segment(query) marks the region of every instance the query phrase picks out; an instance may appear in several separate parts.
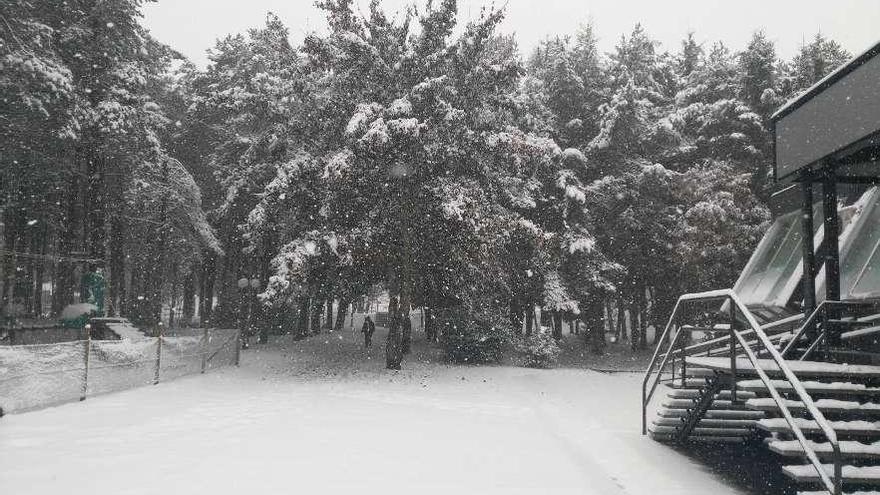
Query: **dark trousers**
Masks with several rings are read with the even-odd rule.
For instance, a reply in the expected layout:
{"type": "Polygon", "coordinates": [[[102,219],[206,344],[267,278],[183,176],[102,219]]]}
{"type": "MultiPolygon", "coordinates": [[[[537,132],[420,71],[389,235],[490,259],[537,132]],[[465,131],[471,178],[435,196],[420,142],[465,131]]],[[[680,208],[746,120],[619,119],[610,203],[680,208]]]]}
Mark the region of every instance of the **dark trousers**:
{"type": "Polygon", "coordinates": [[[364,344],[365,348],[367,347],[371,347],[372,345],[372,332],[365,332],[364,335],[364,344]]]}

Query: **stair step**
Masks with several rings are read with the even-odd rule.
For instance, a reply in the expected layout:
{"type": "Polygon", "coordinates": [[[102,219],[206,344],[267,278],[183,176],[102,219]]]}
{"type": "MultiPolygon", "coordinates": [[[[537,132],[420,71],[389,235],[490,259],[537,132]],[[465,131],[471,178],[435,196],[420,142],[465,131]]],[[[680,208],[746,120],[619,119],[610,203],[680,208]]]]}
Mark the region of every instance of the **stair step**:
{"type": "Polygon", "coordinates": [[[700,367],[691,367],[689,366],[686,371],[686,375],[690,378],[696,378],[700,379],[711,378],[715,377],[718,373],[711,369],[700,367]]]}
{"type": "MultiPolygon", "coordinates": [[[[800,378],[847,378],[876,379],[880,378],[880,366],[864,365],[855,365],[810,361],[786,361],[787,367],[800,378]]],[[[687,357],[686,360],[689,366],[695,366],[721,372],[730,373],[730,359],[725,357],[687,357]]],[[[736,358],[737,375],[749,376],[755,376],[756,372],[750,360],[746,358],[736,358]]],[[[759,359],[758,364],[769,376],[774,377],[782,376],[782,373],[773,359],[759,359]]]]}
{"type": "MultiPolygon", "coordinates": [[[[854,484],[866,484],[875,485],[880,484],[880,466],[859,467],[848,465],[842,466],[843,483],[854,484]]],[[[822,481],[813,465],[808,464],[806,465],[792,465],[783,467],[783,473],[796,481],[800,483],[814,483],[822,481]]],[[[828,475],[833,477],[834,469],[833,464],[823,464],[822,467],[828,475]]]]}
{"type": "MultiPolygon", "coordinates": [[[[695,443],[714,443],[737,444],[745,443],[747,437],[737,436],[728,437],[720,436],[708,436],[692,435],[688,437],[688,442],[695,443]]],[[[670,443],[677,441],[677,435],[673,434],[657,433],[649,432],[652,439],[659,442],[670,443]]]]}
{"type": "MultiPolygon", "coordinates": [[[[761,411],[745,410],[710,409],[703,416],[704,419],[731,419],[754,420],[765,418],[765,414],[761,411]]],[[[668,418],[678,418],[686,416],[688,410],[684,409],[661,409],[657,413],[658,416],[668,418]]]]}
{"type": "MultiPolygon", "coordinates": [[[[701,391],[697,389],[677,389],[669,392],[668,397],[674,399],[692,399],[700,397],[701,391]]],[[[743,391],[737,391],[737,400],[745,400],[753,398],[757,398],[755,392],[743,391]]],[[[720,391],[716,396],[716,399],[725,400],[729,400],[731,397],[731,393],[729,389],[720,391]]]]}
{"type": "MultiPolygon", "coordinates": [[[[869,444],[853,441],[840,441],[839,445],[842,457],[853,459],[880,459],[880,442],[876,442],[869,444]]],[[[804,456],[804,450],[800,443],[796,440],[775,440],[768,443],[768,448],[772,451],[778,454],[789,457],[800,457],[804,456]]],[[[808,441],[809,446],[820,458],[827,459],[832,455],[832,451],[831,444],[826,442],[818,442],[808,441]]]]}
{"type": "MultiPolygon", "coordinates": [[[[831,399],[819,399],[814,401],[814,403],[818,409],[824,413],[829,413],[840,414],[847,413],[858,414],[864,416],[880,416],[880,404],[872,403],[868,403],[862,404],[855,401],[846,401],[831,399]]],[[[766,411],[779,411],[778,404],[771,398],[755,398],[746,401],[746,407],[753,410],[766,411]]],[[[801,413],[806,412],[806,408],[803,402],[795,400],[784,399],[786,406],[792,411],[801,413]]]]}
{"type": "MultiPolygon", "coordinates": [[[[730,427],[737,428],[750,428],[754,426],[756,419],[711,419],[703,418],[697,423],[697,427],[722,428],[730,427]]],[[[683,425],[682,418],[662,417],[654,420],[653,424],[659,426],[669,426],[674,427],[683,425]]]]}
{"type": "MultiPolygon", "coordinates": [[[[750,435],[752,431],[748,428],[717,428],[697,427],[692,430],[692,435],[697,436],[703,436],[707,437],[711,436],[734,437],[740,437],[750,435]]],[[[677,434],[677,428],[672,426],[655,426],[651,428],[652,433],[663,434],[677,434]]]]}
{"type": "MultiPolygon", "coordinates": [[[[832,382],[832,383],[812,381],[803,381],[802,384],[806,391],[812,395],[858,396],[869,397],[880,397],[880,388],[867,387],[865,384],[846,382],[832,382]]],[[[761,380],[744,380],[738,382],[738,388],[745,391],[749,391],[759,393],[767,393],[767,388],[761,380]]],[[[772,380],[771,383],[780,393],[789,393],[793,392],[793,388],[789,382],[785,380],[772,380]]]]}
{"type": "Polygon", "coordinates": [[[841,333],[841,340],[851,340],[860,338],[864,338],[873,336],[877,336],[880,332],[880,326],[870,326],[872,327],[862,328],[857,330],[853,330],[841,333]]]}
{"type": "MultiPolygon", "coordinates": [[[[729,437],[719,436],[708,436],[692,435],[688,437],[688,442],[695,443],[714,443],[737,444],[741,444],[746,441],[746,437],[738,436],[729,437]]],[[[659,442],[668,443],[677,442],[677,434],[657,433],[649,432],[652,439],[659,442]]]]}
{"type": "MultiPolygon", "coordinates": [[[[669,399],[662,403],[661,406],[667,409],[693,409],[696,405],[694,401],[690,399],[669,399]]],[[[745,401],[738,402],[734,403],[729,400],[713,400],[713,401],[710,407],[714,409],[737,410],[746,410],[745,401]]]]}
{"type": "MultiPolygon", "coordinates": [[[[839,435],[875,437],[880,437],[880,422],[856,421],[830,421],[829,423],[832,429],[839,435]]],[[[790,433],[791,430],[784,418],[765,418],[756,422],[756,427],[764,431],[773,432],[790,433]]],[[[794,418],[797,425],[805,434],[814,434],[821,433],[821,430],[815,422],[815,421],[802,418],[794,418]]]]}
{"type": "Polygon", "coordinates": [[[706,386],[706,380],[702,378],[687,378],[683,386],[680,379],[681,378],[677,378],[673,381],[667,383],[667,387],[677,390],[681,390],[698,389],[702,388],[706,386]]]}

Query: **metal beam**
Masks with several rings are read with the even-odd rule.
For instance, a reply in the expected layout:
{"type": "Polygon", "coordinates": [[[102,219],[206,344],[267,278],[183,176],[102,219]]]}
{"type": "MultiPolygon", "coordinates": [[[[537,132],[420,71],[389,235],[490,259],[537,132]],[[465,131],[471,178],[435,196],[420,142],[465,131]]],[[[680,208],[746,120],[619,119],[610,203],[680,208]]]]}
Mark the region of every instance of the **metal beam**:
{"type": "MultiPolygon", "coordinates": [[[[812,182],[808,180],[801,181],[802,197],[802,214],[801,218],[802,232],[803,282],[803,310],[806,317],[814,311],[816,306],[815,289],[815,278],[816,274],[815,259],[814,233],[813,210],[813,191],[812,182]]],[[[805,170],[801,175],[806,176],[810,172],[805,170]]]]}
{"type": "MultiPolygon", "coordinates": [[[[824,168],[823,185],[823,206],[825,241],[826,301],[840,301],[840,271],[838,203],[837,190],[837,179],[834,166],[830,163],[824,168]]],[[[839,344],[839,333],[834,331],[828,331],[826,340],[829,345],[833,346],[839,344]]],[[[829,318],[835,318],[837,315],[828,315],[829,318]]]]}
{"type": "Polygon", "coordinates": [[[838,176],[836,179],[838,183],[842,184],[863,185],[873,185],[880,184],[880,176],[838,176]]]}

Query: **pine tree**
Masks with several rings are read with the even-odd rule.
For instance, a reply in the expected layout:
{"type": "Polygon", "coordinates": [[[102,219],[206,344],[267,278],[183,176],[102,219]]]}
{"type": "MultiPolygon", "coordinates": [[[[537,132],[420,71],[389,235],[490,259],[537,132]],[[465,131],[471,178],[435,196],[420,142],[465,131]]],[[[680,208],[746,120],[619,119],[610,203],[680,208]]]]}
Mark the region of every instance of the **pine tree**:
{"type": "Polygon", "coordinates": [[[754,33],[746,49],[739,54],[740,84],[739,97],[748,105],[763,119],[767,119],[777,106],[782,103],[778,90],[778,74],[777,70],[778,62],[775,46],[773,42],[769,40],[764,32],[759,30],[754,33]]]}
{"type": "Polygon", "coordinates": [[[802,46],[791,62],[792,74],[792,91],[802,91],[807,89],[830,73],[851,58],[851,54],[842,48],[836,41],[825,38],[821,33],[817,33],[811,42],[802,46]]]}

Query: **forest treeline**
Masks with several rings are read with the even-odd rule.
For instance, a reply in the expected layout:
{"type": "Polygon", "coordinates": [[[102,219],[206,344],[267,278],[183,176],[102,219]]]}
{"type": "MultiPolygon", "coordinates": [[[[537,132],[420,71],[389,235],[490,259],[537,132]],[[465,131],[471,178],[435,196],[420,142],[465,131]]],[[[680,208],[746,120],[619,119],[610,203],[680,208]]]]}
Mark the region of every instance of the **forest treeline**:
{"type": "MultiPolygon", "coordinates": [[[[633,345],[645,344],[645,327],[663,317],[679,293],[731,286],[771,219],[766,200],[772,144],[766,121],[775,108],[822,78],[850,56],[837,43],[820,35],[803,44],[795,59],[781,61],[769,36],[758,30],[745,48],[698,42],[690,34],[672,51],[664,51],[640,25],[620,37],[612,53],[601,53],[590,24],[569,35],[549,37],[524,55],[513,36],[498,33],[504,9],[485,8],[478,18],[460,26],[455,0],[437,1],[392,14],[374,0],[363,14],[348,0],[319,0],[327,26],[292,46],[287,26],[270,13],[264,26],[217,40],[204,70],[153,38],[140,24],[142,0],[70,0],[63,2],[6,1],[0,11],[0,291],[4,307],[35,316],[57,312],[76,298],[78,274],[91,262],[104,268],[108,311],[155,325],[164,306],[182,307],[183,319],[218,325],[237,324],[241,306],[240,278],[260,280],[257,326],[305,334],[313,318],[335,304],[339,315],[379,283],[389,291],[399,308],[426,307],[429,337],[441,334],[451,355],[491,357],[492,346],[534,326],[534,306],[542,307],[558,336],[564,319],[579,318],[598,352],[605,342],[603,316],[631,309],[633,345]],[[51,301],[43,301],[44,287],[51,286],[51,301]]],[[[392,345],[406,349],[408,336],[403,319],[392,318],[392,345]]]]}

